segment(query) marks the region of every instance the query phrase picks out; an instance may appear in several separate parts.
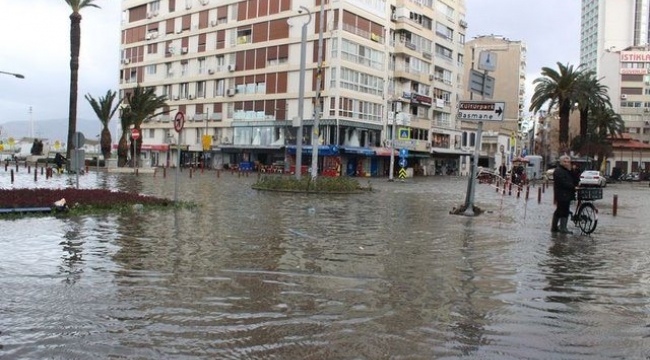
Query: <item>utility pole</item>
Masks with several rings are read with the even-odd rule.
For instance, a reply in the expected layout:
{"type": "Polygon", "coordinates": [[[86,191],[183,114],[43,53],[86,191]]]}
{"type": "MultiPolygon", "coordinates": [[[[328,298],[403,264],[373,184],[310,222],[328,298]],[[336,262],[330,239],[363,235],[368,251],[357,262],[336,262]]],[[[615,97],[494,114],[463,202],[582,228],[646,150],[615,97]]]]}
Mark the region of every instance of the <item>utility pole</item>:
{"type": "Polygon", "coordinates": [[[319,19],[319,39],[318,43],[317,68],[316,96],[312,140],[312,152],[311,175],[312,181],[317,179],[318,165],[318,151],[320,139],[319,130],[319,124],[321,108],[320,104],[321,98],[321,91],[322,75],[323,42],[324,20],[324,5],[325,1],[321,0],[319,19]]]}

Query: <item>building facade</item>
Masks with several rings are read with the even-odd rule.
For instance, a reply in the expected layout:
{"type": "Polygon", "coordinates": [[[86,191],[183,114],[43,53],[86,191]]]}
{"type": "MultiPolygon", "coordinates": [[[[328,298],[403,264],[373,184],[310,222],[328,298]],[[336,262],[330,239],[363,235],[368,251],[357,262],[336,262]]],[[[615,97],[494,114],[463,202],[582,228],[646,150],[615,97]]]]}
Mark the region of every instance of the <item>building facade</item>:
{"type": "MultiPolygon", "coordinates": [[[[523,119],[523,114],[525,98],[526,60],[527,49],[524,42],[510,40],[501,36],[494,35],[479,36],[465,43],[465,51],[467,60],[464,65],[464,81],[467,85],[471,80],[470,75],[473,70],[494,79],[491,98],[487,98],[478,93],[472,92],[468,85],[463,92],[463,100],[478,100],[505,102],[503,122],[484,122],[479,165],[493,169],[498,168],[504,163],[509,169],[512,159],[522,154],[524,140],[520,131],[520,126],[523,119]],[[492,64],[489,70],[484,70],[480,64],[481,54],[490,56],[492,64]]],[[[476,122],[462,121],[462,146],[473,146],[476,129],[476,122]]]]}
{"type": "MultiPolygon", "coordinates": [[[[421,1],[351,0],[321,3],[317,0],[226,1],[206,0],[124,0],[122,4],[123,15],[121,45],[120,91],[122,96],[137,86],[154,87],[157,94],[168,97],[166,113],[148,120],[142,126],[144,160],[153,166],[176,165],[177,151],[181,151],[181,165],[204,163],[213,168],[267,166],[283,163],[284,170],[294,169],[298,130],[302,123],[303,154],[310,155],[313,134],[318,134],[320,171],[339,167],[341,174],[364,176],[387,175],[393,139],[396,147],[409,149],[408,167],[425,172],[435,149],[453,152],[460,133],[454,114],[459,92],[464,52],[464,1],[425,0],[421,1]],[[184,115],[184,129],[177,133],[172,125],[178,112],[184,115]],[[313,127],[317,114],[320,127],[316,133],[313,127]],[[302,78],[305,92],[299,91],[302,78]]],[[[303,156],[302,166],[308,166],[311,156],[303,156]]]]}

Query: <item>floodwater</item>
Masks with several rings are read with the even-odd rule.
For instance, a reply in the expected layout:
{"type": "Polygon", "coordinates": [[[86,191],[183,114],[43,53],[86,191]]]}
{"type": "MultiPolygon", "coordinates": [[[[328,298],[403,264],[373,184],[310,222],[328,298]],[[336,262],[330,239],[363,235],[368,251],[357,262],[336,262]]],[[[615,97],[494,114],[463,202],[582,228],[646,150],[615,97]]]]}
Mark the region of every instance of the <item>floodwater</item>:
{"type": "MultiPolygon", "coordinates": [[[[477,185],[476,204],[487,212],[477,217],[451,215],[448,211],[464,202],[467,178],[433,177],[390,183],[383,179],[372,179],[373,193],[329,196],[258,192],[249,187],[257,178],[210,172],[189,177],[187,170],[179,176],[179,198],[197,203],[197,209],[150,211],[125,214],[72,217],[31,217],[0,221],[0,359],[435,359],[471,358],[480,359],[634,359],[650,357],[650,246],[650,225],[646,210],[648,183],[610,185],[596,204],[600,210],[598,227],[592,236],[549,234],[553,191],[544,191],[538,203],[538,187],[530,189],[528,202],[524,193],[507,195],[486,184],[477,185]],[[613,194],[618,196],[617,216],[613,215],[613,194]]],[[[175,175],[115,175],[91,173],[80,178],[80,187],[105,187],[174,198],[175,175]]],[[[0,188],[74,186],[75,180],[64,175],[35,182],[25,173],[12,185],[0,170],[0,188]]]]}

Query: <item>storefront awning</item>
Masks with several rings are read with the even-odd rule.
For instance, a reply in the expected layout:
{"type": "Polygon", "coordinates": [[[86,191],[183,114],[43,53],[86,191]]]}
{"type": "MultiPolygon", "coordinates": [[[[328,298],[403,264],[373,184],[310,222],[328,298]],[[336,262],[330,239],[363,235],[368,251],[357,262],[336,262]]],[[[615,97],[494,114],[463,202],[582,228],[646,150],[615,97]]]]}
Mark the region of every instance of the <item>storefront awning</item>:
{"type": "MultiPolygon", "coordinates": [[[[332,156],[339,155],[339,147],[335,145],[319,145],[318,150],[318,154],[321,156],[332,156]]],[[[312,154],[312,145],[302,145],[302,154],[312,154]]],[[[296,154],[296,145],[287,145],[287,152],[290,154],[296,154]]]]}
{"type": "Polygon", "coordinates": [[[375,151],[373,149],[366,147],[343,146],[342,147],[341,145],[341,149],[344,153],[351,154],[355,154],[367,156],[373,156],[375,155],[375,151]]]}
{"type": "Polygon", "coordinates": [[[472,155],[472,153],[466,151],[454,149],[449,149],[435,148],[431,150],[431,152],[435,157],[435,155],[450,156],[468,156],[472,155]]]}
{"type": "MultiPolygon", "coordinates": [[[[391,156],[391,148],[379,147],[371,147],[371,148],[375,153],[376,156],[391,156]]],[[[395,149],[392,149],[394,156],[399,156],[399,152],[395,149]]]]}

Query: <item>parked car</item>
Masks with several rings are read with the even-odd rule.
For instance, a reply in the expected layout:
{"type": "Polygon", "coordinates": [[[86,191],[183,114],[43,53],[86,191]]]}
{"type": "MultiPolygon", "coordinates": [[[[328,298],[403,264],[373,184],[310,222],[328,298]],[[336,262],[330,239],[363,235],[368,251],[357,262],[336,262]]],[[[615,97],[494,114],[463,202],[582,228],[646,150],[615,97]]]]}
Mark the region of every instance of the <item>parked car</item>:
{"type": "Polygon", "coordinates": [[[640,181],[640,174],[636,172],[632,172],[623,176],[623,180],[628,181],[640,181]]]}
{"type": "Polygon", "coordinates": [[[605,177],[601,173],[600,171],[592,170],[586,170],[581,173],[580,177],[579,186],[592,186],[605,187],[607,182],[605,177]]]}
{"type": "Polygon", "coordinates": [[[545,173],[545,178],[552,181],[553,179],[555,168],[549,168],[545,173]]]}

